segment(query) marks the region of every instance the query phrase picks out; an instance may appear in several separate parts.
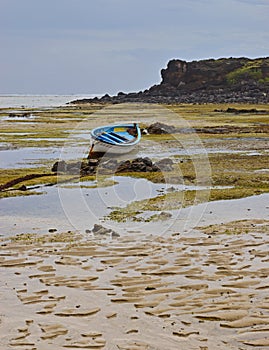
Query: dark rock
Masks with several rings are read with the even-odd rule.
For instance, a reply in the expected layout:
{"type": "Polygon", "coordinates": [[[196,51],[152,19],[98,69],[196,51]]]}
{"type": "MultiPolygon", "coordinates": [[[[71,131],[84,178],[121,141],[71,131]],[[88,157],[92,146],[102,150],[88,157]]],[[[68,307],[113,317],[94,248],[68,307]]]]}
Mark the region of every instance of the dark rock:
{"type": "Polygon", "coordinates": [[[116,170],[117,173],[128,171],[131,171],[131,161],[129,160],[125,161],[124,161],[119,164],[116,170]]]}
{"type": "Polygon", "coordinates": [[[110,98],[109,94],[105,94],[102,98],[101,96],[101,101],[105,101],[109,102],[111,100],[111,96],[110,98]]]}
{"type": "Polygon", "coordinates": [[[139,157],[141,158],[137,158],[132,161],[128,160],[120,163],[116,171],[117,173],[124,172],[146,172],[165,171],[171,171],[173,168],[173,162],[171,159],[167,158],[163,159],[158,162],[154,163],[147,157],[143,158],[139,157]]]}
{"type": "Polygon", "coordinates": [[[116,233],[118,232],[112,231],[111,234],[112,238],[116,238],[120,237],[120,234],[116,233]]]}
{"type": "Polygon", "coordinates": [[[155,167],[156,165],[160,171],[172,171],[173,169],[173,161],[169,158],[165,158],[155,163],[155,167]]]}
{"type": "Polygon", "coordinates": [[[155,164],[153,164],[151,168],[151,171],[154,172],[160,171],[159,167],[155,164]]]}
{"type": "Polygon", "coordinates": [[[117,173],[124,172],[149,172],[153,171],[152,166],[153,168],[153,164],[152,161],[147,157],[143,158],[139,157],[141,158],[137,158],[131,161],[129,160],[122,162],[119,164],[116,170],[117,173]]]}
{"type": "Polygon", "coordinates": [[[109,229],[101,225],[97,224],[95,224],[92,230],[92,233],[95,235],[111,235],[112,238],[116,238],[120,236],[119,234],[111,229],[109,229]]]}
{"type": "Polygon", "coordinates": [[[97,170],[97,166],[90,166],[86,164],[83,164],[80,170],[80,175],[83,176],[87,175],[91,175],[95,174],[97,170]]]}
{"type": "MultiPolygon", "coordinates": [[[[161,74],[162,80],[160,84],[153,85],[152,87],[143,91],[127,93],[120,92],[117,96],[110,96],[107,94],[97,100],[102,103],[122,103],[126,102],[157,103],[169,104],[174,103],[269,103],[269,57],[251,59],[243,57],[237,58],[229,57],[231,58],[210,59],[190,62],[178,59],[174,59],[169,61],[166,68],[161,70],[161,74]]],[[[72,101],[71,103],[96,103],[96,99],[88,99],[72,101]]]]}
{"type": "Polygon", "coordinates": [[[148,172],[165,171],[169,171],[173,170],[173,161],[168,158],[163,159],[155,163],[153,163],[151,159],[147,157],[140,157],[132,160],[128,160],[120,162],[116,158],[111,159],[101,162],[90,162],[90,164],[95,164],[90,166],[88,162],[75,162],[67,163],[63,161],[55,163],[52,168],[52,171],[57,172],[64,172],[68,174],[85,176],[90,175],[96,174],[97,170],[101,174],[112,174],[127,172],[148,172]]]}
{"type": "Polygon", "coordinates": [[[147,130],[149,134],[168,134],[176,132],[176,128],[173,126],[168,125],[158,122],[156,122],[148,127],[147,130]]]}
{"type": "Polygon", "coordinates": [[[54,163],[52,168],[51,171],[54,172],[66,172],[67,169],[67,165],[65,161],[58,161],[54,163]]]}
{"type": "Polygon", "coordinates": [[[53,233],[57,232],[57,229],[56,228],[52,228],[48,230],[49,233],[53,233]]]}
{"type": "Polygon", "coordinates": [[[225,112],[229,113],[240,114],[269,114],[267,110],[259,110],[255,108],[249,109],[241,109],[233,108],[229,107],[225,112]]]}
{"type": "Polygon", "coordinates": [[[136,172],[145,172],[147,169],[147,165],[148,161],[147,159],[145,163],[143,158],[137,158],[135,159],[131,162],[130,170],[136,172]]]}
{"type": "Polygon", "coordinates": [[[144,158],[143,159],[143,163],[147,166],[151,167],[153,163],[152,162],[150,158],[146,157],[144,158]]]}
{"type": "Polygon", "coordinates": [[[21,185],[18,189],[18,190],[23,191],[27,191],[27,187],[25,185],[21,185]]]}
{"type": "Polygon", "coordinates": [[[102,226],[103,225],[95,224],[92,230],[93,234],[104,235],[111,233],[111,229],[108,229],[102,226]]]}

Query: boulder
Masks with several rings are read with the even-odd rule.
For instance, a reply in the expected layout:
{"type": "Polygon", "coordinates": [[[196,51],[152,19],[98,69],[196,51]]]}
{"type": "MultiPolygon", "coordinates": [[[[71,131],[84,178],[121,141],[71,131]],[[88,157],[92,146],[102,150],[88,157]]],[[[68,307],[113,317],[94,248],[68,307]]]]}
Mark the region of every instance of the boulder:
{"type": "Polygon", "coordinates": [[[165,158],[155,163],[148,157],[139,157],[132,160],[121,161],[121,162],[114,158],[107,160],[103,161],[99,160],[98,161],[89,159],[87,162],[73,162],[67,163],[64,161],[59,161],[55,162],[52,168],[52,172],[57,172],[75,175],[79,175],[83,176],[96,174],[97,170],[101,174],[113,174],[127,172],[146,172],[167,171],[171,171],[173,168],[173,162],[170,158],[165,158]]]}
{"type": "MultiPolygon", "coordinates": [[[[99,236],[107,235],[111,235],[112,238],[116,238],[120,236],[119,234],[111,229],[105,227],[99,224],[95,224],[92,230],[91,230],[94,235],[101,235],[99,236]]],[[[89,230],[88,230],[84,231],[86,232],[87,231],[88,234],[89,230]]]]}
{"type": "Polygon", "coordinates": [[[129,160],[120,163],[117,168],[116,172],[118,173],[127,172],[151,172],[160,171],[159,167],[154,164],[150,158],[146,157],[144,158],[140,157],[131,161],[129,160]]]}
{"type": "Polygon", "coordinates": [[[157,122],[152,124],[147,128],[147,132],[150,134],[166,134],[175,133],[177,129],[173,126],[171,125],[167,125],[163,123],[157,122]]]}
{"type": "Polygon", "coordinates": [[[101,225],[97,224],[95,224],[92,230],[93,235],[94,234],[103,235],[107,234],[111,232],[111,229],[108,229],[101,225]]]}

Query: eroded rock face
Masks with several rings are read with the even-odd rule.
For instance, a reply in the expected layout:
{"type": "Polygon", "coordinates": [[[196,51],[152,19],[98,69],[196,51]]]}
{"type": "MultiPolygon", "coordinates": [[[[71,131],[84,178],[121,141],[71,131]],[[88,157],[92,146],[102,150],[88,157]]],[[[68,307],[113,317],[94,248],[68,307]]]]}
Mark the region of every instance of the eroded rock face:
{"type": "Polygon", "coordinates": [[[226,86],[228,82],[227,74],[233,72],[246,65],[250,60],[243,58],[241,59],[232,58],[228,59],[195,61],[189,62],[178,60],[173,60],[168,63],[167,68],[161,71],[162,80],[161,85],[167,84],[175,87],[180,90],[194,90],[206,87],[207,89],[211,86],[226,86]]]}
{"type": "Polygon", "coordinates": [[[189,62],[178,59],[173,59],[168,62],[167,67],[161,70],[162,82],[157,84],[146,90],[135,93],[125,93],[121,92],[116,96],[110,96],[107,94],[100,98],[88,99],[74,101],[71,103],[88,103],[92,102],[111,103],[137,102],[146,103],[239,103],[269,103],[269,57],[253,59],[242,57],[240,58],[231,58],[211,59],[189,62]]]}

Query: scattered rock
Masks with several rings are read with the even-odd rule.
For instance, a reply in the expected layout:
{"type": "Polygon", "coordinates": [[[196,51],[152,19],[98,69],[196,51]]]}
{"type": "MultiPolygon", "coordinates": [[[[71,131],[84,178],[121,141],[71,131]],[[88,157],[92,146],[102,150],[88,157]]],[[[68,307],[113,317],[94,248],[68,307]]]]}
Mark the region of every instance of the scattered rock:
{"type": "Polygon", "coordinates": [[[167,134],[174,133],[177,131],[176,127],[175,127],[171,125],[167,125],[163,123],[157,122],[155,123],[150,125],[147,129],[148,133],[151,134],[167,134]]]}
{"type": "Polygon", "coordinates": [[[159,220],[167,220],[171,218],[172,216],[172,214],[168,212],[164,212],[164,211],[160,213],[159,216],[159,220]]]}
{"type": "Polygon", "coordinates": [[[92,230],[93,234],[107,234],[111,232],[111,229],[108,229],[102,226],[103,225],[95,224],[92,230]]]}
{"type": "Polygon", "coordinates": [[[86,162],[67,163],[64,161],[58,161],[53,165],[52,170],[54,172],[64,173],[84,176],[96,174],[97,169],[100,174],[104,174],[130,172],[150,172],[165,171],[169,171],[173,170],[173,161],[168,158],[164,158],[154,164],[151,159],[147,157],[140,157],[132,160],[120,161],[116,159],[111,159],[103,161],[94,159],[90,159],[86,162]]]}
{"type": "MultiPolygon", "coordinates": [[[[154,163],[147,157],[143,158],[137,158],[131,161],[129,160],[120,163],[118,167],[117,168],[116,173],[127,172],[153,172],[166,170],[165,169],[161,166],[168,163],[164,160],[154,163]],[[165,162],[161,163],[159,163],[163,161],[165,162]]],[[[171,171],[173,166],[169,166],[169,170],[167,165],[167,170],[171,171]]],[[[173,160],[169,160],[169,164],[173,164],[173,160]]]]}
{"type": "Polygon", "coordinates": [[[92,230],[92,233],[95,235],[99,235],[103,236],[107,235],[111,235],[112,238],[116,238],[121,236],[116,232],[111,229],[105,227],[99,224],[95,224],[92,230]]]}
{"type": "Polygon", "coordinates": [[[116,232],[112,230],[111,234],[112,238],[116,238],[121,237],[119,236],[121,235],[116,232]]]}
{"type": "MultiPolygon", "coordinates": [[[[255,108],[247,109],[242,109],[232,108],[230,107],[225,110],[226,113],[243,114],[268,114],[268,111],[266,110],[259,110],[255,108]]],[[[221,110],[219,111],[223,112],[223,110],[221,110]]],[[[217,109],[216,111],[218,111],[217,109]]]]}

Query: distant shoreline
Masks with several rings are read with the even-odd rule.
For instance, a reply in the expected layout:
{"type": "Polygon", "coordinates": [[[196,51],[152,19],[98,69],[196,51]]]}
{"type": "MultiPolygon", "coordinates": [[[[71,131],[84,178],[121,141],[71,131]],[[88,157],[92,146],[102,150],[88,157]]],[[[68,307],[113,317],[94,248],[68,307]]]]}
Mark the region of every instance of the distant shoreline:
{"type": "Polygon", "coordinates": [[[40,108],[59,107],[63,106],[75,99],[88,98],[93,98],[102,95],[98,94],[0,94],[0,108],[40,108]]]}
{"type": "Polygon", "coordinates": [[[232,58],[211,59],[188,62],[178,59],[173,59],[168,62],[167,67],[160,72],[162,79],[161,83],[153,86],[143,91],[130,93],[119,92],[116,96],[105,95],[100,98],[86,99],[81,99],[71,103],[94,103],[98,102],[115,103],[133,102],[138,103],[159,103],[163,104],[180,103],[234,103],[265,104],[269,102],[269,57],[252,59],[244,57],[236,58],[232,58]]]}

